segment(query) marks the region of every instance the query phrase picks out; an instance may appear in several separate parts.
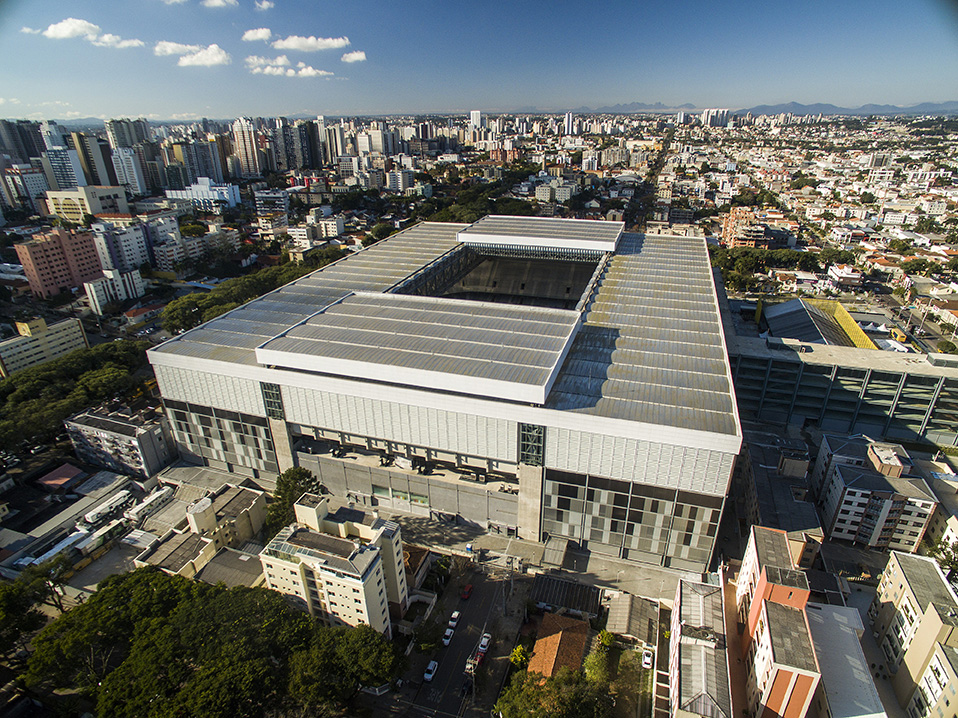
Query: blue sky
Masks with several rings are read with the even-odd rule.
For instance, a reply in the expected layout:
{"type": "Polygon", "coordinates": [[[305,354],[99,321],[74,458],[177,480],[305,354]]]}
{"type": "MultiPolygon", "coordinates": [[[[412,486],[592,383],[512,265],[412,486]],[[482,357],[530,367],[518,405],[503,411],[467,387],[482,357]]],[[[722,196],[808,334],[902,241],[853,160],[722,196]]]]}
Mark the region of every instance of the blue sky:
{"type": "Polygon", "coordinates": [[[703,0],[576,2],[559,0],[46,0],[0,0],[0,117],[55,118],[145,116],[155,119],[229,118],[241,115],[366,114],[567,109],[638,102],[738,108],[791,101],[856,106],[870,102],[904,105],[958,99],[958,11],[951,0],[806,0],[801,3],[703,0]]]}

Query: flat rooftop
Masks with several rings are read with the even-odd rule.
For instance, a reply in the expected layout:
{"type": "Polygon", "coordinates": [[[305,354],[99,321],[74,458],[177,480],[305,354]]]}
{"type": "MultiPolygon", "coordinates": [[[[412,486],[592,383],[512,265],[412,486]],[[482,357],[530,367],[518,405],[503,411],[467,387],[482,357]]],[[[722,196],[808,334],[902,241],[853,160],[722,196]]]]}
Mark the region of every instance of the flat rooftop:
{"type": "Polygon", "coordinates": [[[871,674],[859,637],[865,631],[859,611],[852,607],[826,605],[810,603],[806,607],[806,615],[813,640],[815,653],[822,673],[822,685],[827,697],[830,715],[834,718],[879,718],[886,715],[871,674]]]}
{"type": "Polygon", "coordinates": [[[189,532],[185,533],[174,533],[160,543],[148,554],[141,559],[145,562],[171,572],[176,573],[197,556],[199,552],[209,540],[197,534],[189,532]]]}
{"type": "MultiPolygon", "coordinates": [[[[488,217],[471,225],[424,222],[327,266],[149,350],[152,364],[197,369],[228,375],[265,365],[282,386],[286,372],[340,380],[412,386],[422,391],[443,394],[474,391],[487,398],[542,405],[545,409],[728,436],[730,445],[740,434],[721,320],[705,240],[691,237],[622,234],[622,223],[522,217],[488,217]],[[402,283],[460,252],[464,243],[494,232],[498,238],[528,238],[527,251],[534,254],[543,237],[571,241],[583,232],[603,248],[594,285],[581,302],[580,328],[574,333],[573,311],[500,304],[394,294],[402,283]],[[416,313],[437,311],[431,334],[416,323],[416,313]],[[536,332],[518,332],[516,337],[501,335],[528,322],[536,323],[536,332]]],[[[484,239],[471,247],[481,254],[484,239]]]]}
{"type": "Polygon", "coordinates": [[[262,565],[258,556],[234,549],[226,547],[219,550],[209,562],[196,574],[195,579],[211,585],[222,583],[230,588],[239,586],[252,587],[259,584],[263,578],[262,565]]]}
{"type": "Polygon", "coordinates": [[[543,404],[568,346],[579,327],[579,313],[574,311],[441,298],[362,292],[344,298],[256,349],[257,358],[262,364],[395,384],[543,404]]]}
{"type": "Polygon", "coordinates": [[[937,501],[935,495],[922,478],[914,476],[891,477],[878,472],[870,466],[839,465],[835,465],[835,470],[842,480],[846,487],[860,491],[882,491],[893,492],[915,500],[926,501],[937,501]]]}
{"type": "Polygon", "coordinates": [[[761,522],[764,525],[790,532],[801,532],[823,537],[824,533],[813,502],[796,498],[793,488],[806,489],[803,479],[781,476],[777,470],[779,457],[783,448],[758,445],[748,440],[748,448],[761,522]]]}
{"type": "Polygon", "coordinates": [[[766,612],[768,617],[768,625],[774,660],[779,664],[811,672],[819,672],[819,670],[803,610],[764,600],[766,612]]]}
{"type": "Polygon", "coordinates": [[[521,217],[490,215],[481,219],[459,232],[459,240],[466,244],[511,247],[608,252],[614,251],[624,229],[624,223],[587,220],[577,220],[536,217],[521,217]]]}
{"type": "Polygon", "coordinates": [[[895,551],[893,554],[896,558],[906,582],[910,587],[920,606],[926,606],[931,603],[955,606],[957,602],[954,594],[942,576],[940,570],[933,559],[895,551]]]}
{"type": "Polygon", "coordinates": [[[792,561],[787,541],[787,535],[780,530],[759,526],[753,526],[752,531],[755,538],[756,551],[759,564],[763,567],[774,567],[792,569],[792,561]]]}

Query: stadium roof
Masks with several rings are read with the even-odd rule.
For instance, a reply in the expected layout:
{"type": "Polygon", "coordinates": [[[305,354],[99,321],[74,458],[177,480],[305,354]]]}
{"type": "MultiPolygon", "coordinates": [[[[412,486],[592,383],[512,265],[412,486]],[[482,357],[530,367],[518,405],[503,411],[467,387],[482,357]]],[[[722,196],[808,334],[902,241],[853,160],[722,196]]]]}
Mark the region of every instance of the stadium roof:
{"type": "Polygon", "coordinates": [[[481,219],[459,232],[459,240],[466,244],[493,246],[608,252],[614,251],[624,228],[624,222],[606,222],[536,217],[521,217],[490,215],[481,219]]]}
{"type": "Polygon", "coordinates": [[[394,384],[434,393],[452,393],[535,405],[557,412],[739,437],[738,423],[717,300],[705,242],[701,238],[622,234],[622,223],[521,217],[487,217],[471,225],[424,222],[323,268],[150,350],[152,363],[193,367],[201,359],[211,372],[251,374],[257,368],[394,384]],[[392,293],[400,284],[431,266],[438,267],[464,249],[461,240],[492,235],[502,242],[579,241],[599,242],[604,248],[594,278],[575,311],[392,293]]]}

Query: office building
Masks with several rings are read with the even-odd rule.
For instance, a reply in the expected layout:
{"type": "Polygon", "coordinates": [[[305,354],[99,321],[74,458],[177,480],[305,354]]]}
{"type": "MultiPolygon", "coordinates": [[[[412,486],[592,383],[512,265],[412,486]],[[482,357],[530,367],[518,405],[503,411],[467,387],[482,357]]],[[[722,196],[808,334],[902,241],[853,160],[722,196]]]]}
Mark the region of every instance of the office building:
{"type": "Polygon", "coordinates": [[[742,443],[704,238],[624,234],[622,223],[490,216],[470,225],[421,223],[156,347],[148,352],[182,455],[265,482],[297,463],[311,469],[335,496],[553,543],[561,550],[575,543],[597,553],[695,570],[709,564],[734,460],[742,443]],[[251,456],[250,440],[262,448],[251,456]]]}
{"type": "Polygon", "coordinates": [[[65,420],[64,425],[73,445],[75,453],[81,461],[125,475],[150,478],[171,464],[177,457],[175,446],[165,417],[152,411],[135,412],[126,407],[118,409],[96,408],[83,411],[65,420]]]}
{"type": "Polygon", "coordinates": [[[38,317],[27,321],[16,322],[17,336],[0,342],[0,376],[6,378],[21,370],[55,360],[77,349],[89,347],[85,332],[79,319],[66,319],[48,326],[43,318],[38,317]]]}
{"type": "Polygon", "coordinates": [[[111,149],[107,141],[93,135],[77,132],[70,133],[73,148],[77,151],[79,160],[88,185],[101,186],[113,186],[118,184],[111,160],[111,149]]]}
{"type": "Polygon", "coordinates": [[[139,269],[124,272],[116,269],[103,269],[101,277],[84,283],[83,288],[88,300],[91,311],[96,315],[101,316],[107,313],[109,305],[116,305],[126,301],[144,296],[148,285],[141,275],[139,269]]]}
{"type": "Polygon", "coordinates": [[[408,601],[400,526],[395,522],[382,519],[375,513],[344,506],[332,511],[327,498],[305,493],[295,504],[296,523],[281,530],[260,554],[267,586],[291,597],[295,604],[328,625],[368,625],[391,638],[390,606],[400,618],[405,612],[408,601]]]}
{"type": "Polygon", "coordinates": [[[101,276],[101,267],[92,232],[69,230],[58,227],[35,235],[29,241],[14,245],[33,294],[41,298],[48,298],[80,287],[83,283],[101,276]]]}
{"type": "Polygon", "coordinates": [[[116,186],[112,187],[86,186],[70,190],[50,191],[46,192],[46,214],[52,215],[76,224],[83,224],[85,215],[97,215],[105,213],[128,214],[129,209],[124,188],[116,186]]]}
{"type": "Polygon", "coordinates": [[[481,110],[470,110],[470,116],[469,125],[471,129],[477,129],[485,127],[485,121],[482,114],[481,110]]]}
{"type": "Polygon", "coordinates": [[[568,135],[572,135],[577,134],[576,129],[576,121],[572,112],[567,112],[564,118],[564,134],[568,136],[568,135]]]}
{"type": "Polygon", "coordinates": [[[15,163],[28,163],[31,158],[39,158],[45,146],[40,133],[40,124],[34,121],[22,120],[12,120],[0,119],[0,153],[9,155],[15,163]]]}
{"type": "Polygon", "coordinates": [[[223,208],[235,207],[241,200],[238,186],[230,184],[218,184],[206,177],[200,177],[196,183],[182,190],[166,190],[165,193],[168,198],[189,200],[195,209],[200,212],[218,214],[222,213],[223,208]]]}
{"type": "Polygon", "coordinates": [[[53,178],[53,183],[58,190],[68,190],[80,187],[84,187],[89,184],[84,173],[77,151],[64,146],[55,145],[47,148],[43,154],[49,165],[53,178]]]}

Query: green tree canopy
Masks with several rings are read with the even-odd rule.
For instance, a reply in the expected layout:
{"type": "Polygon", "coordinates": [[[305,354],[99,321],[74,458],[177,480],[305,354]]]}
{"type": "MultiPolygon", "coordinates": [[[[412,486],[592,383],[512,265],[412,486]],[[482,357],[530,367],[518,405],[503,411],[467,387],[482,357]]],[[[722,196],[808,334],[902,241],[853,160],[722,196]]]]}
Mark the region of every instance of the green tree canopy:
{"type": "Polygon", "coordinates": [[[564,667],[553,676],[544,680],[539,673],[518,672],[514,674],[509,686],[500,696],[495,708],[505,718],[611,718],[613,707],[613,700],[607,683],[603,685],[590,682],[580,673],[564,667]]]}
{"type": "Polygon", "coordinates": [[[272,502],[267,506],[267,515],[264,528],[267,538],[271,538],[284,527],[294,522],[295,518],[293,505],[305,492],[314,493],[321,490],[321,484],[311,471],[302,467],[291,467],[278,476],[272,502]]]}

